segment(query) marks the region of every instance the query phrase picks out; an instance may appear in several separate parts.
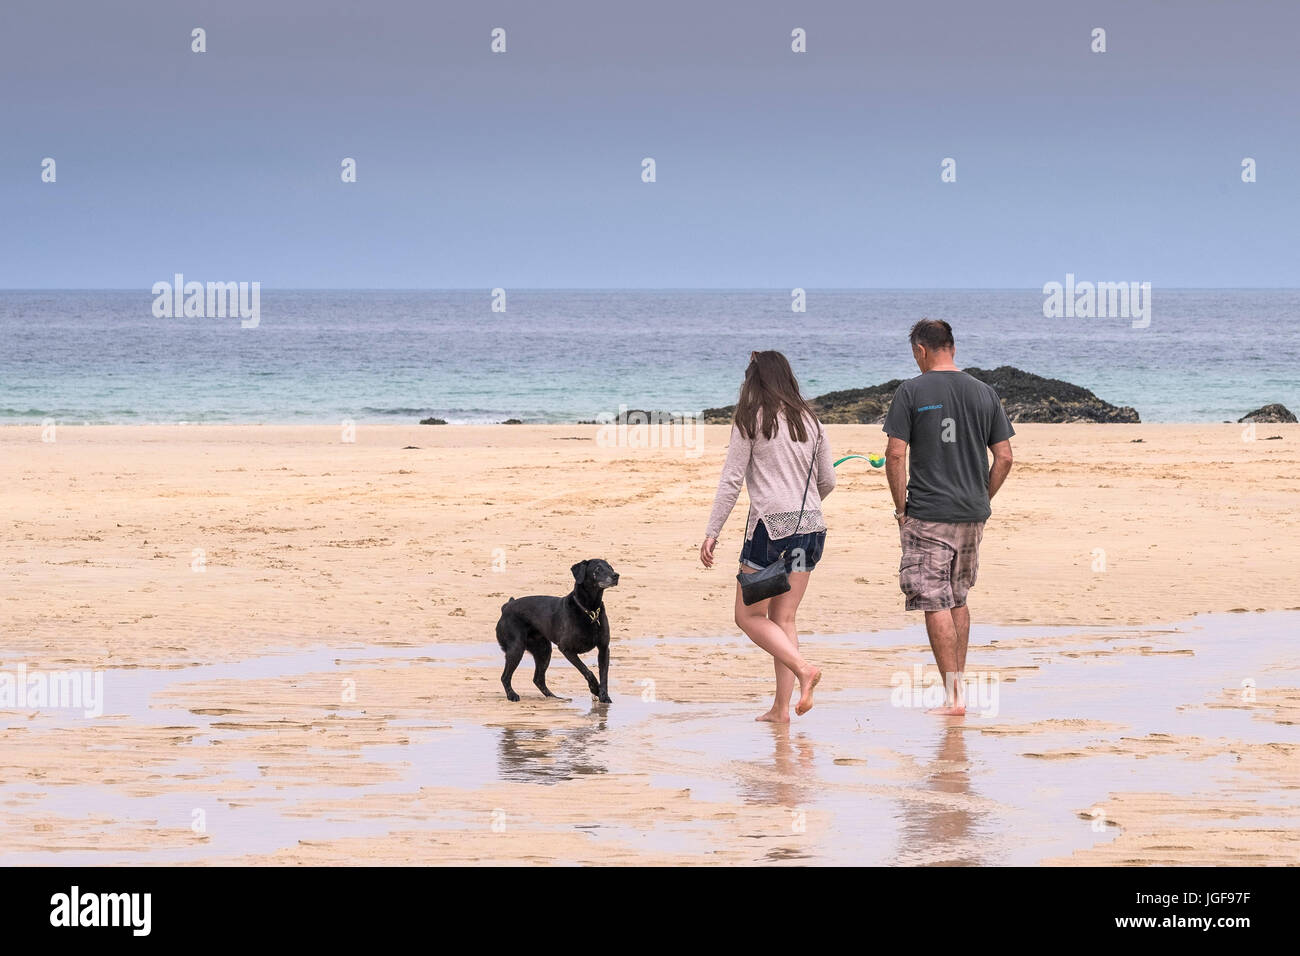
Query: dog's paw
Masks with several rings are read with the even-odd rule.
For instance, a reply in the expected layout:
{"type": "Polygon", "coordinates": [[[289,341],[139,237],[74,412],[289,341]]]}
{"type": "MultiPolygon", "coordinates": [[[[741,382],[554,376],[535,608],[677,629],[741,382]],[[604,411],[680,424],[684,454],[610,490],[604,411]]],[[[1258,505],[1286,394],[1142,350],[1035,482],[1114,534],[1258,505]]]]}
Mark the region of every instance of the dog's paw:
{"type": "Polygon", "coordinates": [[[608,694],[599,695],[599,702],[604,703],[612,703],[612,700],[608,694]]]}
{"type": "Polygon", "coordinates": [[[507,699],[512,702],[517,702],[520,700],[520,696],[515,691],[508,691],[507,694],[507,699]]]}

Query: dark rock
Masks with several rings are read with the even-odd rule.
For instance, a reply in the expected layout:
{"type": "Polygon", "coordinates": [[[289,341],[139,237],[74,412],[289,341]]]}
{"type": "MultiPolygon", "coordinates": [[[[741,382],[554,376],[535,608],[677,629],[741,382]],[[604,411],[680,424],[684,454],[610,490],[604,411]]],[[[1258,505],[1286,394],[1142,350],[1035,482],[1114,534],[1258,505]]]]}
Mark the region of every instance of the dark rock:
{"type": "Polygon", "coordinates": [[[424,425],[447,425],[446,421],[442,419],[434,417],[424,419],[420,420],[419,424],[424,425]]]}
{"type": "MultiPolygon", "coordinates": [[[[1032,423],[1097,422],[1139,423],[1138,413],[1130,407],[1118,407],[1104,401],[1087,389],[1065,382],[1034,375],[1010,366],[1003,366],[991,371],[974,368],[965,369],[967,373],[993,387],[1000,397],[1012,422],[1032,423]]],[[[892,380],[877,386],[831,392],[813,399],[811,403],[822,421],[828,424],[882,424],[895,392],[903,380],[892,380]]],[[[702,419],[705,424],[727,424],[735,410],[733,406],[703,410],[702,419]]]]}
{"type": "Polygon", "coordinates": [[[683,424],[694,419],[690,416],[661,411],[651,411],[636,409],[629,409],[619,415],[603,420],[580,420],[578,424],[588,425],[621,424],[636,426],[648,424],[653,425],[662,425],[683,424]]]}
{"type": "Polygon", "coordinates": [[[1089,390],[1063,381],[1041,377],[1009,366],[1002,366],[991,371],[974,368],[965,369],[967,373],[993,387],[998,394],[1009,417],[1013,422],[1034,423],[1089,422],[1106,423],[1139,423],[1137,411],[1128,406],[1118,407],[1102,400],[1089,390]]]}
{"type": "Polygon", "coordinates": [[[889,408],[895,391],[903,380],[891,380],[883,384],[866,388],[844,390],[828,393],[811,400],[819,418],[826,424],[882,423],[889,408]]]}
{"type": "Polygon", "coordinates": [[[717,408],[706,408],[701,412],[700,421],[705,424],[730,424],[735,406],[731,405],[717,408]]]}
{"type": "Polygon", "coordinates": [[[681,415],[663,411],[651,411],[636,409],[628,409],[626,413],[615,418],[613,423],[665,425],[670,424],[681,424],[688,420],[688,416],[681,415]]]}
{"type": "Polygon", "coordinates": [[[1237,423],[1296,423],[1298,418],[1280,403],[1271,403],[1253,411],[1239,419],[1237,423]]]}
{"type": "Polygon", "coordinates": [[[520,420],[515,418],[511,418],[499,423],[505,425],[520,425],[524,423],[520,420]]]}

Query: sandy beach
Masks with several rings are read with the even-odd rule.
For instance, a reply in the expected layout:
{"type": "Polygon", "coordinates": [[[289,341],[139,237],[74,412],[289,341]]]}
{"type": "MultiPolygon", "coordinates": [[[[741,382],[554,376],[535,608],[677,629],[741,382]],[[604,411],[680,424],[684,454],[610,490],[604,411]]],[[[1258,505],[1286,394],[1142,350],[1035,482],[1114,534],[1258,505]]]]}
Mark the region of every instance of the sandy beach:
{"type": "MultiPolygon", "coordinates": [[[[847,461],[827,502],[828,544],[799,617],[806,655],[826,668],[816,708],[787,729],[753,724],[770,691],[771,663],[732,623],[733,574],[743,526],[744,495],[719,540],[720,567],[705,571],[696,557],[729,432],[604,434],[595,426],[361,426],[349,438],[336,426],[60,426],[51,443],[37,427],[0,427],[0,498],[6,518],[2,670],[103,670],[104,715],[3,707],[3,832],[6,862],[532,863],[1035,862],[1058,864],[1286,864],[1300,859],[1300,561],[1300,425],[1259,425],[1248,442],[1240,425],[1017,425],[1015,467],[985,532],[968,668],[997,675],[997,712],[947,722],[889,702],[894,680],[929,658],[917,615],[905,614],[897,585],[898,541],[883,471],[847,461]],[[603,556],[622,576],[606,598],[613,629],[612,705],[595,706],[566,662],[552,663],[550,686],[573,701],[543,701],[520,671],[518,705],[503,699],[493,625],[508,596],[567,592],[573,562],[603,556]]],[[[883,450],[878,426],[829,426],[836,455],[883,450]]]]}

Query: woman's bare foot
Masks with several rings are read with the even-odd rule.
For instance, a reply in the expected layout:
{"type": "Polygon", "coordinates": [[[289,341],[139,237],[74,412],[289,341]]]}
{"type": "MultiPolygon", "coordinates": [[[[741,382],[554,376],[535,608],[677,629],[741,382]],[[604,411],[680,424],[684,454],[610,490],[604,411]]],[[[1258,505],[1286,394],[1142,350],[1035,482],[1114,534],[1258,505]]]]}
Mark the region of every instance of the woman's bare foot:
{"type": "Polygon", "coordinates": [[[813,692],[822,675],[821,670],[810,664],[806,669],[797,675],[800,686],[800,698],[795,709],[796,715],[802,715],[813,708],[813,692]]]}
{"type": "Polygon", "coordinates": [[[755,718],[755,721],[779,723],[789,723],[790,720],[788,712],[774,708],[755,718]]]}
{"type": "Polygon", "coordinates": [[[947,706],[932,708],[926,711],[927,714],[939,716],[964,716],[966,711],[964,705],[957,705],[955,706],[947,706]]]}

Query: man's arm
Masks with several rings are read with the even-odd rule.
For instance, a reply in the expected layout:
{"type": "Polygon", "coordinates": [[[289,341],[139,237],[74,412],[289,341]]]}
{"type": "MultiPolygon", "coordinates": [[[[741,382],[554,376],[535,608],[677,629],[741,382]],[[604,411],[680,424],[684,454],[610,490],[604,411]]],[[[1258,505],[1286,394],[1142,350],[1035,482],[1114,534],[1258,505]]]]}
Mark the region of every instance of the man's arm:
{"type": "Polygon", "coordinates": [[[908,443],[899,438],[889,435],[886,451],[886,473],[894,503],[896,516],[904,513],[906,502],[907,478],[906,458],[908,443]]]}
{"type": "Polygon", "coordinates": [[[1012,467],[1013,459],[1010,440],[1008,439],[996,443],[990,446],[994,459],[990,470],[988,494],[991,500],[1003,484],[1012,467]]]}
{"type": "Polygon", "coordinates": [[[912,432],[912,425],[909,396],[910,392],[909,383],[905,382],[896,389],[882,427],[888,438],[886,453],[886,473],[894,504],[895,516],[901,529],[906,505],[907,483],[907,451],[912,432]]]}

